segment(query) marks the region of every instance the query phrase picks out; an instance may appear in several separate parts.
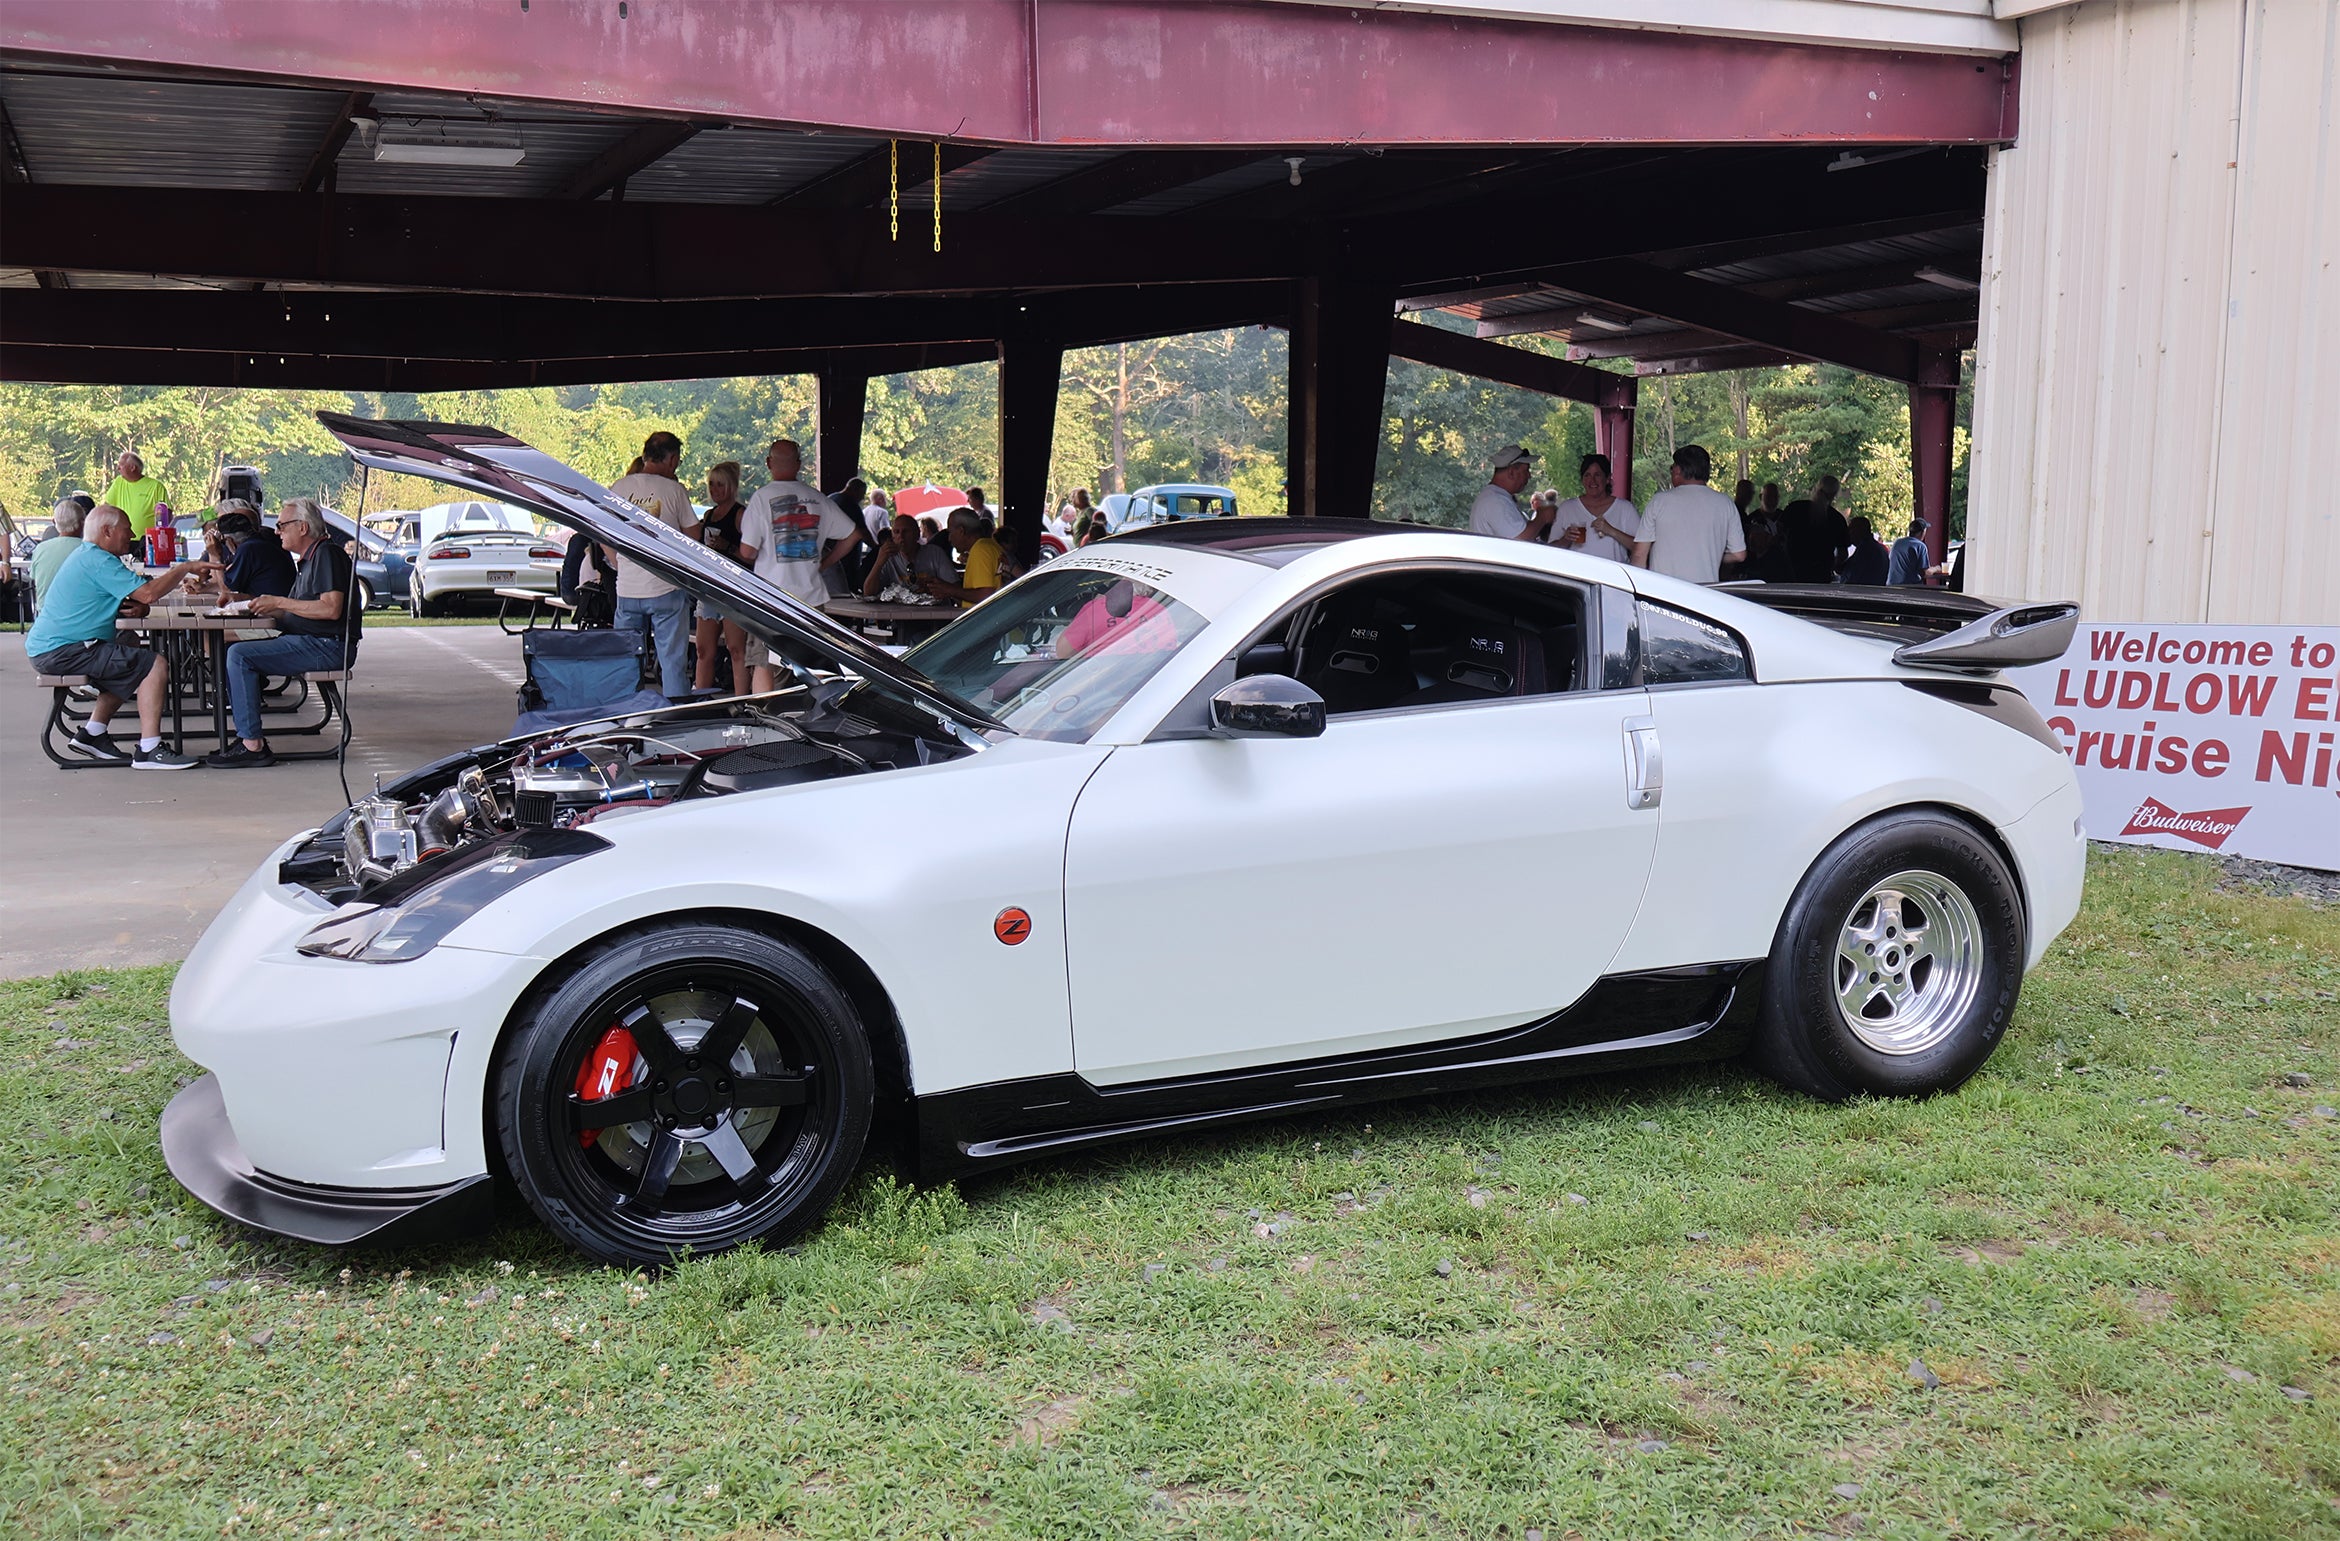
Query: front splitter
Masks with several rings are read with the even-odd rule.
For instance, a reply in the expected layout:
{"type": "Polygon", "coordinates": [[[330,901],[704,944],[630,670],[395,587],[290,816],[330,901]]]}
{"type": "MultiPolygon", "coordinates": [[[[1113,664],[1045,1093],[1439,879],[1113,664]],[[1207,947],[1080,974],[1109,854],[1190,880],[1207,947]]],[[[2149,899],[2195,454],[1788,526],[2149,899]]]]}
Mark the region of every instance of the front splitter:
{"type": "Polygon", "coordinates": [[[433,1188],[360,1190],[297,1183],[256,1170],[243,1153],[226,1114],[217,1077],[206,1074],[182,1090],[169,1104],[160,1121],[161,1146],[169,1171],[184,1188],[217,1213],[256,1229],[303,1241],[334,1246],[422,1241],[483,1227],[492,1215],[492,1179],[485,1174],[433,1188]]]}

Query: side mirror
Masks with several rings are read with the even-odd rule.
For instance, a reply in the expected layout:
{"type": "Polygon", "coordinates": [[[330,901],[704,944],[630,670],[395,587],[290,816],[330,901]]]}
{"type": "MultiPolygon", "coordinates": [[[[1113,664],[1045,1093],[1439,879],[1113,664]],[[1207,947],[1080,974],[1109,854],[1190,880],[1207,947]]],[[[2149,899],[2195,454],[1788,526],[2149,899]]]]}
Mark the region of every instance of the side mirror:
{"type": "Polygon", "coordinates": [[[1321,736],[1326,726],[1326,706],[1321,696],[1298,681],[1282,674],[1262,674],[1236,680],[1216,693],[1210,701],[1213,735],[1228,738],[1290,737],[1307,738],[1321,736]]]}

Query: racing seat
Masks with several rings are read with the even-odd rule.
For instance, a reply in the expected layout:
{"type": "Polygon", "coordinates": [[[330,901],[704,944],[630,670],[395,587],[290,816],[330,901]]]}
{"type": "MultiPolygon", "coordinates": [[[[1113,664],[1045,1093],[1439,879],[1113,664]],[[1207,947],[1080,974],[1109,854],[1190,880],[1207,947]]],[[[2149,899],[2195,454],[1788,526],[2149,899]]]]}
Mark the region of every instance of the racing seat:
{"type": "Polygon", "coordinates": [[[1500,622],[1473,621],[1457,626],[1449,641],[1416,655],[1416,671],[1433,682],[1392,704],[1413,706],[1542,694],[1546,690],[1543,639],[1517,626],[1500,622]]]}
{"type": "Polygon", "coordinates": [[[1411,640],[1399,608],[1378,602],[1368,595],[1328,609],[1310,626],[1301,679],[1323,698],[1329,715],[1382,709],[1413,693],[1418,683],[1411,664],[1411,640]]]}

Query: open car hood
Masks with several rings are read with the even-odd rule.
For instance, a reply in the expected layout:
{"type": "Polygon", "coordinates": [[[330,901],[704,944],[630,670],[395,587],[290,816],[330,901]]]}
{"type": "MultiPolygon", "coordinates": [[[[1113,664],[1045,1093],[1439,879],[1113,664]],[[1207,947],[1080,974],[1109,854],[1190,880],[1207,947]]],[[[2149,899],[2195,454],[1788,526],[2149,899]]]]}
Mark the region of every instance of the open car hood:
{"type": "Polygon", "coordinates": [[[662,523],[561,462],[494,428],[422,421],[384,421],[319,411],[319,422],[363,465],[439,481],[487,498],[524,507],[620,552],[695,596],[724,606],[792,658],[884,683],[951,723],[974,730],[1004,730],[1002,724],[894,657],[732,561],[662,523]]]}

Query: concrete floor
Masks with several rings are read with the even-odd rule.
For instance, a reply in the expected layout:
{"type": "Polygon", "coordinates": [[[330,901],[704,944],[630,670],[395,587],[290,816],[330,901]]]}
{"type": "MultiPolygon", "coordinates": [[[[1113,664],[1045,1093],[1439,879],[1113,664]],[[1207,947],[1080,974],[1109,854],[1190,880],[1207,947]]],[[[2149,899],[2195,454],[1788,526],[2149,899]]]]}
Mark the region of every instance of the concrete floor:
{"type": "MultiPolygon", "coordinates": [[[[281,840],[323,821],[345,805],[334,765],[328,761],[231,772],[202,768],[166,774],[122,770],[61,771],[41,754],[36,738],[49,696],[33,686],[19,635],[0,633],[0,978],[38,976],[69,968],[154,964],[181,960],[222,905],[281,840]]],[[[522,670],[518,640],[488,625],[375,628],[365,637],[352,690],[355,731],[348,757],[349,788],[362,797],[379,771],[386,777],[457,748],[491,741],[510,732],[522,670]]],[[[305,747],[319,740],[286,739],[282,747],[305,747]]],[[[116,723],[135,729],[131,708],[116,723]]],[[[191,754],[214,746],[189,740],[191,754]]]]}

